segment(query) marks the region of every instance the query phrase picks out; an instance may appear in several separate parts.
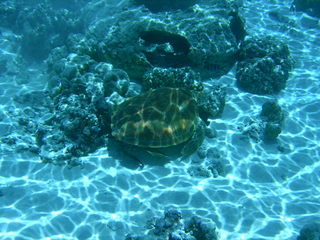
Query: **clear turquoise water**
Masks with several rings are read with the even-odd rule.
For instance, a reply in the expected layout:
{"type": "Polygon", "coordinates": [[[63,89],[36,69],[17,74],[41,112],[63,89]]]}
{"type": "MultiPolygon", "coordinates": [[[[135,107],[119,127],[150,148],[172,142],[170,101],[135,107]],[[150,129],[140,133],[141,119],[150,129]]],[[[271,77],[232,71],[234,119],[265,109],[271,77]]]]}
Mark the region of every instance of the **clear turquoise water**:
{"type": "MultiPolygon", "coordinates": [[[[191,159],[170,162],[164,166],[148,166],[141,170],[131,170],[120,165],[117,159],[110,158],[107,148],[101,149],[87,157],[83,158],[84,166],[71,168],[43,164],[35,154],[13,152],[8,145],[1,145],[0,160],[0,239],[10,240],[39,239],[43,240],[92,239],[124,239],[124,235],[131,232],[141,234],[147,218],[161,215],[164,209],[172,207],[181,211],[185,217],[195,214],[215,222],[219,231],[220,239],[273,240],[292,240],[296,238],[301,227],[308,223],[320,221],[320,107],[320,22],[302,13],[289,11],[291,1],[279,1],[247,0],[240,12],[246,20],[247,28],[250,35],[275,35],[287,43],[296,64],[287,83],[287,88],[277,96],[279,103],[287,112],[286,122],[278,141],[288,148],[284,153],[279,152],[276,145],[268,145],[243,137],[237,127],[247,118],[259,114],[261,103],[274,97],[264,97],[241,92],[235,86],[235,77],[233,71],[219,80],[228,86],[227,105],[221,118],[211,121],[210,126],[218,131],[218,138],[205,140],[205,146],[218,148],[221,156],[229,165],[228,175],[215,178],[205,178],[191,177],[186,170],[191,163],[191,159]],[[272,10],[293,21],[292,25],[276,20],[268,14],[272,10]]],[[[3,120],[0,126],[1,136],[14,128],[14,132],[19,133],[19,129],[12,121],[19,116],[19,108],[11,99],[17,93],[43,88],[45,84],[41,72],[35,69],[25,69],[28,75],[20,76],[0,77],[0,108],[3,120]]],[[[0,44],[2,53],[11,62],[15,61],[15,50],[10,44],[9,37],[11,33],[3,33],[0,44]]]]}

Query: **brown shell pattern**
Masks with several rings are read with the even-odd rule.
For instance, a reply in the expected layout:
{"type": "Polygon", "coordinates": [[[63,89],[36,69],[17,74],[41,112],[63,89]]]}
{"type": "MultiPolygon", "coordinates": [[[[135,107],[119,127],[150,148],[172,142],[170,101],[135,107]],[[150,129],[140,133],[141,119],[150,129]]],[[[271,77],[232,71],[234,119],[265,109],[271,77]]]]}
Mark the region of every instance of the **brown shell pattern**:
{"type": "Polygon", "coordinates": [[[176,145],[187,141],[193,134],[197,123],[198,115],[196,103],[193,99],[191,94],[188,90],[175,88],[160,88],[128,99],[118,106],[111,119],[112,135],[118,140],[130,144],[143,147],[159,148],[176,145]]]}

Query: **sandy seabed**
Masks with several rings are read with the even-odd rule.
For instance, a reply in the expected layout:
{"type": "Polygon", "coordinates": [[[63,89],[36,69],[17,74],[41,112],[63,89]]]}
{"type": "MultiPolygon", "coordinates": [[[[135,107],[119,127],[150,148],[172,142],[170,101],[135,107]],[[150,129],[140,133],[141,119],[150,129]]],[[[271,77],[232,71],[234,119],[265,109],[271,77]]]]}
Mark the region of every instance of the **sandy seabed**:
{"type": "MultiPolygon", "coordinates": [[[[187,171],[192,158],[181,161],[173,161],[163,166],[147,166],[142,169],[132,169],[124,167],[103,148],[83,159],[84,165],[72,168],[43,164],[36,154],[11,151],[7,145],[1,145],[0,163],[0,239],[10,240],[39,239],[43,240],[92,239],[123,239],[127,233],[143,234],[145,222],[149,217],[162,215],[165,209],[174,208],[182,212],[184,217],[198,215],[215,222],[221,239],[230,240],[238,239],[255,240],[269,239],[276,240],[295,240],[303,224],[320,221],[320,163],[319,155],[320,143],[320,24],[314,24],[317,20],[302,13],[290,11],[291,1],[249,1],[245,1],[241,13],[246,20],[247,30],[251,36],[273,35],[286,42],[296,63],[287,83],[286,89],[276,96],[259,96],[241,92],[235,86],[235,78],[233,70],[219,80],[227,86],[227,102],[222,118],[210,121],[210,127],[215,128],[218,134],[217,138],[204,140],[205,147],[218,149],[221,157],[229,166],[226,175],[215,178],[191,177],[187,171]],[[278,144],[267,144],[243,137],[238,128],[246,119],[258,115],[264,102],[271,99],[277,99],[282,108],[287,112],[285,123],[278,144]],[[283,19],[276,19],[271,12],[277,12],[283,19]],[[279,144],[286,148],[285,152],[278,151],[279,144]],[[290,19],[293,24],[288,24],[283,18],[290,19]]],[[[28,68],[28,76],[0,76],[0,106],[1,116],[0,131],[2,136],[11,131],[13,135],[20,130],[9,120],[19,112],[19,108],[12,99],[17,93],[43,89],[45,84],[41,80],[41,72],[28,68]]],[[[1,42],[1,51],[10,61],[14,61],[14,56],[3,35],[1,42]]]]}

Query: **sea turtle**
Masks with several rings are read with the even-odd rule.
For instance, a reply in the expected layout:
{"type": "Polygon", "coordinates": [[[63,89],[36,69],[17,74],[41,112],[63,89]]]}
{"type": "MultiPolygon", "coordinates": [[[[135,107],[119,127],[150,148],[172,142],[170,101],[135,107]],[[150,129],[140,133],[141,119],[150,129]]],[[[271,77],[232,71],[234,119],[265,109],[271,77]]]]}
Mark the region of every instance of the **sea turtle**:
{"type": "Polygon", "coordinates": [[[199,117],[196,102],[193,98],[189,90],[182,88],[159,88],[128,99],[119,105],[115,110],[112,116],[111,121],[112,136],[121,142],[141,148],[145,148],[150,152],[168,155],[163,150],[174,147],[180,150],[181,156],[190,155],[200,146],[204,139],[204,135],[205,125],[199,117]]]}

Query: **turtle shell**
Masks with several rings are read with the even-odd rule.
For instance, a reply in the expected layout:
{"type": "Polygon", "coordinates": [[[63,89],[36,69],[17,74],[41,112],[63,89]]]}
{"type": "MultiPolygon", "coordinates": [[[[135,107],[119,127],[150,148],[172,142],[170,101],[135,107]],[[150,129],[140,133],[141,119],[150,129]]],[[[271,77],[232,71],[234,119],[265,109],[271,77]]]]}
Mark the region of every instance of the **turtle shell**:
{"type": "Polygon", "coordinates": [[[130,98],[119,105],[112,116],[111,121],[112,134],[116,139],[125,143],[142,147],[157,148],[167,147],[179,144],[188,140],[194,133],[198,119],[198,113],[196,103],[192,97],[191,93],[187,89],[169,88],[159,88],[161,89],[152,90],[143,94],[130,98]]]}

